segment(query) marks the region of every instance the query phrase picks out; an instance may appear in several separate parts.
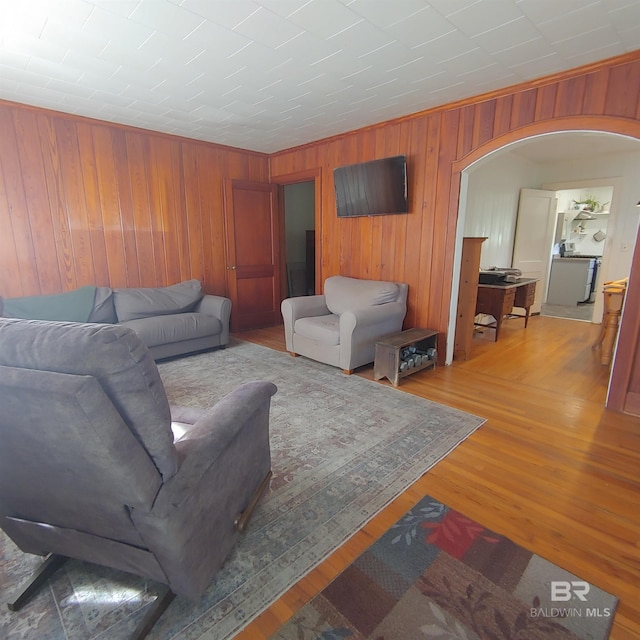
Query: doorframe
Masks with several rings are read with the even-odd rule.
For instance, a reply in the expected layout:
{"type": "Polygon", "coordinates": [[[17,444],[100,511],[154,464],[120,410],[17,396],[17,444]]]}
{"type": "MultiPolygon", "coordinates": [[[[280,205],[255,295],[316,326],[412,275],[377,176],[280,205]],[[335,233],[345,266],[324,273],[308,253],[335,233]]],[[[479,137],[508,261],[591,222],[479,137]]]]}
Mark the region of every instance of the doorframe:
{"type": "MultiPolygon", "coordinates": [[[[452,163],[450,184],[450,201],[454,206],[457,201],[457,213],[452,270],[450,302],[445,363],[451,364],[453,357],[457,302],[460,274],[462,243],[468,191],[468,168],[480,160],[492,154],[522,141],[548,134],[590,132],[625,136],[640,142],[640,123],[635,121],[631,122],[623,118],[615,118],[600,116],[560,118],[528,125],[496,137],[477,147],[463,157],[452,163]]],[[[622,356],[624,362],[617,366],[618,352],[628,353],[629,348],[637,348],[638,338],[633,338],[633,328],[630,323],[638,325],[639,321],[629,319],[633,314],[623,313],[619,330],[618,343],[624,348],[614,350],[609,387],[605,407],[618,411],[624,411],[632,373],[632,363],[627,362],[632,355],[622,356]]],[[[630,283],[640,279],[640,275],[635,270],[640,268],[640,263],[637,237],[631,266],[630,283]]],[[[634,303],[640,305],[640,295],[628,296],[625,305],[625,309],[629,307],[632,298],[634,303]]]]}
{"type": "MultiPolygon", "coordinates": [[[[623,183],[622,177],[614,178],[599,178],[567,181],[543,184],[541,188],[555,191],[575,189],[586,189],[598,187],[612,187],[613,191],[609,209],[609,218],[607,222],[607,233],[600,266],[597,273],[596,290],[600,291],[601,285],[608,272],[613,241],[617,236],[616,232],[619,222],[619,208],[618,203],[623,183]]],[[[591,322],[596,318],[596,324],[602,321],[603,305],[601,298],[597,297],[593,307],[591,322]]]]}
{"type": "MultiPolygon", "coordinates": [[[[321,291],[322,285],[321,260],[322,238],[321,228],[322,224],[321,208],[322,204],[322,169],[319,167],[308,170],[270,176],[270,183],[278,186],[278,223],[281,243],[284,247],[285,237],[284,190],[285,186],[302,182],[314,181],[314,217],[315,239],[315,292],[321,291]]],[[[281,279],[285,277],[285,282],[281,284],[281,296],[287,297],[283,292],[287,292],[286,281],[286,252],[282,251],[280,256],[281,266],[281,279]]]]}

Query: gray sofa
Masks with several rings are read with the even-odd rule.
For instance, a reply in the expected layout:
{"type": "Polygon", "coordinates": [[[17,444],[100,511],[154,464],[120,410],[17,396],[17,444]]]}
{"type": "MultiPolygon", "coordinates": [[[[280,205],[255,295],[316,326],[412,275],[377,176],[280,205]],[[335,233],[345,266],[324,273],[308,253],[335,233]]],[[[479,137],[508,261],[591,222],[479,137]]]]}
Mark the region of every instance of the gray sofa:
{"type": "Polygon", "coordinates": [[[134,330],[156,360],[224,346],[228,343],[231,302],[227,297],[203,294],[200,281],[194,279],[166,287],[150,288],[136,288],[82,287],[76,290],[60,294],[9,299],[5,300],[5,315],[16,318],[115,324],[121,324],[134,330]]]}
{"type": "Polygon", "coordinates": [[[130,572],[168,585],[170,591],[156,603],[160,611],[167,606],[174,594],[196,599],[202,595],[244,529],[270,478],[269,408],[276,386],[266,381],[245,382],[209,409],[170,407],[157,366],[135,332],[123,326],[0,318],[0,526],[24,552],[50,556],[32,583],[9,607],[17,611],[29,598],[34,588],[68,557],[130,572]]]}

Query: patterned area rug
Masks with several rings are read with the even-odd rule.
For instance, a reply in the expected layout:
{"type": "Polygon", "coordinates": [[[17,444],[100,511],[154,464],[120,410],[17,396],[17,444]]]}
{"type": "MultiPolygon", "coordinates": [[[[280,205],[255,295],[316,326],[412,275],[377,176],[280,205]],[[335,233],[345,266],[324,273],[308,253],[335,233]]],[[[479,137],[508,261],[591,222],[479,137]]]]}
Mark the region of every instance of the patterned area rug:
{"type": "MultiPolygon", "coordinates": [[[[245,380],[271,379],[279,388],[273,399],[270,424],[274,476],[270,492],[262,501],[245,534],[200,602],[194,603],[177,597],[155,628],[150,638],[225,640],[232,637],[265,608],[366,523],[375,514],[483,423],[482,419],[355,376],[346,376],[338,369],[248,343],[234,342],[227,349],[162,363],[159,367],[171,404],[207,408],[245,380]]],[[[45,640],[119,639],[127,637],[157,594],[159,586],[120,572],[72,561],[63,568],[33,602],[16,614],[0,608],[0,637],[45,640]]],[[[4,601],[40,559],[19,552],[3,534],[0,538],[0,589],[4,601]]]]}
{"type": "Polygon", "coordinates": [[[426,639],[491,640],[602,640],[608,637],[617,601],[614,597],[492,532],[430,497],[425,497],[387,532],[283,627],[271,640],[410,640],[426,639]]]}

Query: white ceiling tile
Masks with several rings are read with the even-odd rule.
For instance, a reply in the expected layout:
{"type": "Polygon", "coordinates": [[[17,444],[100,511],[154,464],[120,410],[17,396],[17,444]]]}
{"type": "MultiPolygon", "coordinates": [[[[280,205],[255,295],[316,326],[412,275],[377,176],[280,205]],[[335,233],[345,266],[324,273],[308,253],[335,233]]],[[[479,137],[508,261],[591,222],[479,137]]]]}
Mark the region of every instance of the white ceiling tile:
{"type": "Polygon", "coordinates": [[[147,55],[147,53],[122,47],[116,42],[110,41],[104,49],[100,53],[98,57],[98,61],[103,61],[110,66],[125,70],[132,74],[138,74],[146,72],[158,59],[155,55],[147,55]]]}
{"type": "Polygon", "coordinates": [[[452,23],[431,7],[427,7],[408,18],[391,25],[387,30],[391,34],[401,43],[409,47],[415,47],[439,38],[456,30],[452,23]]]}
{"type": "Polygon", "coordinates": [[[494,0],[490,0],[487,2],[482,2],[482,0],[428,0],[428,3],[444,16],[449,16],[466,9],[469,7],[479,3],[484,4],[488,11],[490,9],[490,3],[494,0]]]}
{"type": "Polygon", "coordinates": [[[605,7],[608,13],[608,18],[613,26],[620,29],[626,29],[631,26],[640,25],[640,3],[635,0],[629,2],[627,0],[624,2],[616,3],[612,2],[608,2],[605,7]]]}
{"type": "Polygon", "coordinates": [[[447,16],[448,21],[450,22],[466,35],[472,37],[523,17],[522,11],[510,0],[491,0],[491,2],[476,2],[447,16]]]}
{"type": "Polygon", "coordinates": [[[9,36],[15,36],[19,34],[21,38],[38,38],[47,22],[48,16],[46,9],[41,1],[40,6],[36,5],[27,9],[24,2],[2,2],[0,5],[0,41],[9,36]]]}
{"type": "Polygon", "coordinates": [[[456,55],[460,55],[476,49],[477,45],[471,40],[467,38],[460,32],[456,30],[415,47],[411,50],[414,55],[421,55],[432,64],[437,66],[444,60],[450,59],[456,55]]]}
{"type": "Polygon", "coordinates": [[[540,38],[541,34],[525,16],[505,25],[502,25],[490,31],[482,33],[474,37],[472,41],[490,53],[503,50],[540,38]]]}
{"type": "Polygon", "coordinates": [[[303,29],[298,26],[287,21],[283,18],[263,7],[259,7],[256,11],[234,28],[234,32],[239,33],[268,47],[275,48],[302,33],[303,29]]]}
{"type": "Polygon", "coordinates": [[[551,69],[557,71],[561,70],[563,66],[563,58],[558,53],[554,51],[536,57],[515,59],[508,65],[510,69],[514,71],[520,79],[527,78],[531,78],[540,77],[546,73],[541,70],[546,69],[551,69]]]}
{"type": "Polygon", "coordinates": [[[335,34],[328,38],[329,43],[339,49],[350,52],[357,56],[363,55],[373,48],[377,48],[395,41],[393,37],[379,29],[370,23],[363,20],[342,31],[335,34]]]}
{"type": "Polygon", "coordinates": [[[229,29],[232,29],[257,10],[262,3],[259,4],[250,0],[185,0],[181,3],[181,7],[229,29]]]}
{"type": "Polygon", "coordinates": [[[606,14],[601,6],[589,5],[579,10],[572,12],[570,21],[562,18],[548,20],[540,23],[538,27],[539,31],[552,43],[561,42],[576,37],[587,35],[591,32],[607,24],[606,14]]]}
{"type": "Polygon", "coordinates": [[[53,62],[61,63],[64,58],[68,50],[64,43],[46,42],[38,38],[34,38],[29,36],[25,36],[21,33],[17,31],[5,37],[2,42],[2,48],[11,54],[18,55],[25,55],[37,57],[53,62]]]}
{"type": "Polygon", "coordinates": [[[608,58],[615,56],[622,55],[625,51],[624,47],[618,43],[598,42],[594,41],[592,50],[588,51],[583,50],[572,54],[566,53],[564,58],[574,65],[578,66],[592,63],[596,61],[608,58]]]}
{"type": "Polygon", "coordinates": [[[381,72],[385,72],[391,69],[395,69],[404,65],[411,63],[417,59],[423,57],[423,52],[410,49],[397,42],[392,42],[390,44],[372,51],[364,55],[359,56],[359,60],[365,64],[372,65],[381,72]]]}
{"type": "Polygon", "coordinates": [[[336,0],[311,0],[289,15],[288,19],[295,24],[322,38],[327,38],[359,22],[362,18],[336,0]]]}
{"type": "Polygon", "coordinates": [[[179,38],[184,38],[201,24],[205,18],[184,8],[177,6],[166,0],[142,0],[128,18],[134,22],[139,23],[172,37],[179,38]]]}
{"type": "Polygon", "coordinates": [[[471,73],[481,73],[482,69],[488,68],[492,63],[492,57],[487,53],[480,49],[476,49],[441,63],[442,68],[455,76],[459,76],[471,73]]]}
{"type": "Polygon", "coordinates": [[[241,34],[236,33],[225,27],[206,20],[201,23],[198,27],[184,39],[184,42],[192,46],[196,49],[203,49],[215,52],[215,54],[226,58],[237,52],[249,44],[252,40],[241,34]]]}
{"type": "Polygon", "coordinates": [[[156,31],[135,50],[131,52],[133,59],[140,54],[152,59],[160,59],[167,56],[170,51],[173,59],[176,64],[187,64],[198,56],[203,50],[201,44],[197,42],[181,40],[178,42],[174,39],[161,33],[156,31]]]}
{"type": "Polygon", "coordinates": [[[131,15],[141,0],[93,0],[94,4],[107,11],[113,13],[122,17],[127,18],[131,15]]]}
{"type": "Polygon", "coordinates": [[[594,4],[594,1],[584,0],[563,0],[560,2],[557,0],[520,0],[516,3],[526,16],[537,24],[554,19],[558,19],[572,15],[574,11],[579,11],[589,4],[594,4]]]}
{"type": "Polygon", "coordinates": [[[355,13],[361,16],[374,25],[383,29],[386,29],[397,23],[415,15],[419,12],[428,9],[425,0],[395,0],[393,4],[393,11],[389,11],[389,4],[388,0],[355,0],[348,4],[348,8],[355,13]]]}
{"type": "Polygon", "coordinates": [[[43,80],[48,81],[51,79],[63,80],[74,83],[78,81],[82,75],[82,72],[67,66],[64,66],[59,63],[50,61],[39,57],[32,57],[29,62],[27,68],[32,73],[40,74],[43,80]]]}
{"type": "Polygon", "coordinates": [[[276,50],[288,58],[292,58],[302,64],[308,64],[333,53],[338,49],[332,43],[328,42],[308,31],[303,31],[300,35],[293,38],[278,46],[276,50]]]}
{"type": "MultiPolygon", "coordinates": [[[[122,17],[104,10],[96,6],[86,21],[82,28],[85,33],[88,37],[93,37],[99,40],[105,39],[114,40],[124,45],[134,48],[138,47],[153,33],[153,29],[149,27],[126,19],[122,17]]],[[[53,0],[58,3],[61,0],[53,0]]]]}
{"type": "Polygon", "coordinates": [[[510,67],[514,65],[518,65],[531,60],[536,60],[555,53],[549,46],[547,41],[541,37],[534,40],[523,42],[502,50],[493,52],[494,59],[499,62],[510,67]]]}
{"type": "MultiPolygon", "coordinates": [[[[11,67],[17,69],[26,69],[31,55],[25,53],[10,51],[6,49],[0,49],[0,69],[4,69],[6,67],[11,67]]],[[[4,74],[0,73],[0,82],[2,79],[4,74]]]]}
{"type": "Polygon", "coordinates": [[[46,43],[50,43],[55,46],[64,47],[78,51],[82,51],[84,56],[96,57],[107,44],[109,40],[108,36],[98,37],[94,34],[90,34],[81,28],[76,29],[52,20],[48,20],[39,39],[46,43]]]}

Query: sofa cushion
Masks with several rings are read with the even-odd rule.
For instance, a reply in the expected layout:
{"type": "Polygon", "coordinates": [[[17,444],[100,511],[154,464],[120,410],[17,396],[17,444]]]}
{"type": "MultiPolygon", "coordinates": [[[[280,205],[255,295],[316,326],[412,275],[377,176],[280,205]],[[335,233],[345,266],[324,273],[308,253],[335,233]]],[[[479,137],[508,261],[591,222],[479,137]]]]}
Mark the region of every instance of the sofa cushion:
{"type": "Polygon", "coordinates": [[[88,285],[70,291],[57,294],[43,295],[4,299],[4,314],[9,317],[26,319],[60,321],[87,322],[92,312],[96,291],[96,286],[88,285]]]}
{"type": "Polygon", "coordinates": [[[116,314],[120,323],[147,317],[190,312],[202,297],[201,282],[195,279],[176,284],[171,286],[154,288],[129,288],[115,289],[113,295],[116,314]]]}
{"type": "Polygon", "coordinates": [[[107,287],[97,287],[92,311],[87,322],[96,323],[102,323],[113,324],[117,323],[117,319],[113,299],[113,292],[111,288],[107,287]]]}
{"type": "Polygon", "coordinates": [[[145,345],[149,347],[217,335],[222,331],[222,325],[219,319],[208,315],[197,313],[180,313],[176,314],[162,315],[132,320],[122,323],[123,326],[133,329],[145,345]]]}
{"type": "Polygon", "coordinates": [[[340,344],[340,319],[338,315],[329,315],[301,318],[295,321],[294,326],[294,332],[310,339],[320,342],[325,345],[330,346],[335,346],[340,344]]]}
{"type": "Polygon", "coordinates": [[[366,280],[341,276],[334,276],[326,279],[324,291],[326,306],[333,314],[340,314],[346,311],[374,306],[396,301],[398,294],[398,285],[392,282],[366,280]]]}

